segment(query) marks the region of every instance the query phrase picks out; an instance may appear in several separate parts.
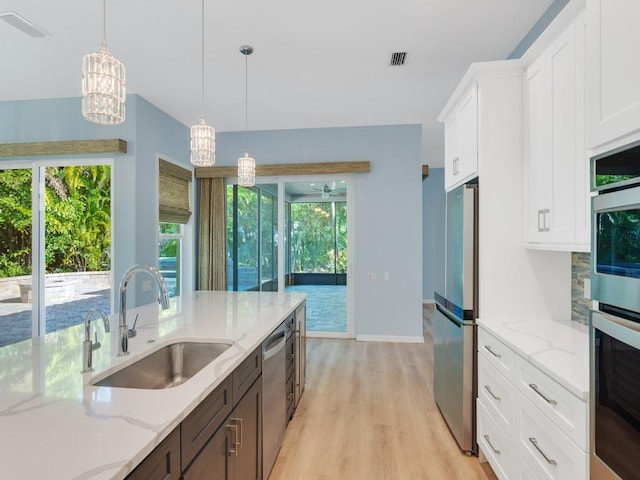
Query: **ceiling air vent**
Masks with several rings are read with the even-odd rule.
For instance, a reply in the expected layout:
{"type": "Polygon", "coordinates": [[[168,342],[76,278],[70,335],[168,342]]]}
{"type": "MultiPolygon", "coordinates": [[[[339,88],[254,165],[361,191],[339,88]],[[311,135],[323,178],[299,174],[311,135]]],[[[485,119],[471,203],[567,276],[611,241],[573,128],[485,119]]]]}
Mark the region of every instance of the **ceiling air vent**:
{"type": "Polygon", "coordinates": [[[47,32],[42,29],[26,19],[15,12],[4,12],[0,14],[0,18],[24,33],[34,38],[43,38],[49,36],[47,32]]]}
{"type": "Polygon", "coordinates": [[[397,66],[404,65],[406,59],[407,53],[408,52],[396,52],[392,53],[391,58],[390,65],[393,66],[397,66]]]}

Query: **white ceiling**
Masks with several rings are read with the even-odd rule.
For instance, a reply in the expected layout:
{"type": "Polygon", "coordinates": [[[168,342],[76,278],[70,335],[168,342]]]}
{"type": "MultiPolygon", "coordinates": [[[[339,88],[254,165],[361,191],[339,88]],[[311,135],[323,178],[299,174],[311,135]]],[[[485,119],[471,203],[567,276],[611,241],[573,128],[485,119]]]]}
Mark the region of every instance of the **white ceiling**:
{"type": "MultiPolygon", "coordinates": [[[[435,119],[471,62],[505,59],[552,2],[552,0],[338,0],[315,2],[300,0],[205,0],[205,37],[206,119],[219,131],[244,130],[245,58],[238,49],[241,44],[251,44],[256,51],[248,59],[249,130],[258,130],[419,123],[423,125],[424,163],[434,167],[443,165],[443,128],[435,119]],[[389,67],[391,52],[408,51],[405,66],[389,67]]],[[[127,91],[139,94],[186,125],[196,123],[201,113],[200,88],[201,0],[107,0],[107,43],[113,55],[123,62],[127,70],[127,91]]],[[[0,21],[0,101],[24,99],[80,96],[81,57],[96,50],[102,40],[102,0],[0,0],[0,12],[15,11],[52,35],[42,39],[34,39],[0,21]]]]}

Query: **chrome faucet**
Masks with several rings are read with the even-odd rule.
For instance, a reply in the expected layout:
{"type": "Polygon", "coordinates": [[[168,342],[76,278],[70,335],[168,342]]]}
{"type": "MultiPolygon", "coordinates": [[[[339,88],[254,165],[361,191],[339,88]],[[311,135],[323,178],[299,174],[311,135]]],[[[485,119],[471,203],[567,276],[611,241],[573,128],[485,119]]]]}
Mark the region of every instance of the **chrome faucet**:
{"type": "Polygon", "coordinates": [[[120,284],[120,306],[119,319],[118,342],[118,356],[128,355],[128,339],[136,335],[135,327],[129,330],[126,319],[126,292],[128,284],[135,274],[139,272],[145,272],[151,275],[156,281],[159,292],[158,301],[164,311],[170,307],[169,298],[165,282],[158,269],[154,267],[146,265],[134,265],[127,270],[124,275],[120,284]]]}
{"type": "Polygon", "coordinates": [[[97,331],[95,331],[95,342],[91,342],[91,320],[94,314],[98,314],[102,318],[104,326],[105,333],[109,333],[110,331],[109,319],[106,313],[102,310],[98,308],[90,309],[84,319],[85,335],[85,339],[83,343],[83,368],[82,373],[85,373],[93,371],[92,355],[93,350],[100,348],[100,344],[97,338],[97,331]]]}

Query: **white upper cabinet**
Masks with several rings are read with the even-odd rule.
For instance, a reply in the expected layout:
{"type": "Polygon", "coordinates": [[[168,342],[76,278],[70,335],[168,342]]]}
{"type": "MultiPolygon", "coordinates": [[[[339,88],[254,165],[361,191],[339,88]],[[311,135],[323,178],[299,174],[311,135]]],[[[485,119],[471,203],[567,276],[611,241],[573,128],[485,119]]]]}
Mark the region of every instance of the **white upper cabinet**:
{"type": "Polygon", "coordinates": [[[585,73],[584,68],[584,19],[582,15],[570,25],[526,68],[524,94],[525,125],[524,158],[525,165],[524,172],[525,243],[531,248],[580,251],[589,251],[588,180],[588,162],[585,143],[584,94],[585,73]]]}
{"type": "Polygon", "coordinates": [[[478,104],[477,83],[472,83],[452,112],[445,121],[445,187],[448,191],[478,175],[478,104]]]}
{"type": "Polygon", "coordinates": [[[500,133],[507,134],[498,130],[497,125],[503,125],[503,114],[511,108],[510,102],[514,101],[515,94],[521,96],[521,91],[514,89],[512,80],[517,77],[521,82],[522,66],[519,60],[491,61],[472,64],[437,119],[445,124],[445,189],[449,191],[481,175],[483,161],[495,163],[498,161],[493,151],[500,146],[500,133]]]}
{"type": "Polygon", "coordinates": [[[638,23],[640,16],[640,0],[588,0],[588,41],[587,45],[588,59],[587,107],[588,125],[587,144],[590,149],[598,149],[607,143],[614,141],[622,137],[640,132],[640,29],[638,23]]]}

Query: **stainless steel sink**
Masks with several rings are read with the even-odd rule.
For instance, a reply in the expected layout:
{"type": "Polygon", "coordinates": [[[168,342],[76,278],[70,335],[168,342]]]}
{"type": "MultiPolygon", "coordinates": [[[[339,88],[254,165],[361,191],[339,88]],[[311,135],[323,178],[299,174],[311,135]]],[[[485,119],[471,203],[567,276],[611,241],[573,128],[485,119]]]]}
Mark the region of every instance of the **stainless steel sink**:
{"type": "Polygon", "coordinates": [[[162,389],[174,387],[183,384],[225,351],[232,345],[221,343],[189,342],[178,342],[167,345],[148,355],[100,380],[91,383],[96,386],[147,389],[162,389]]]}

